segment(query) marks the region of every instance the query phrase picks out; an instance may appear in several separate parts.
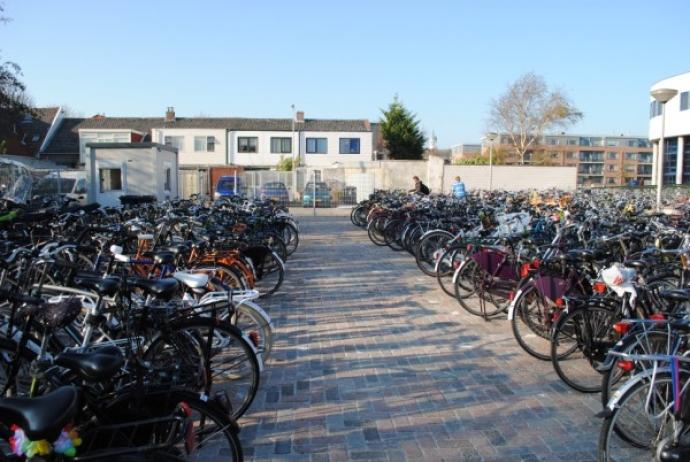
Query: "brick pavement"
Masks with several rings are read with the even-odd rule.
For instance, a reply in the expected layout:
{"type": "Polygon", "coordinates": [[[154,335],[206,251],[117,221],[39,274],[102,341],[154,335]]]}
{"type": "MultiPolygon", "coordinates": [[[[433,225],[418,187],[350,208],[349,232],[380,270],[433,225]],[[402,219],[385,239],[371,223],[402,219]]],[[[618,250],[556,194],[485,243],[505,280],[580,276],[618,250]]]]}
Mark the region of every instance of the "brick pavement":
{"type": "Polygon", "coordinates": [[[477,461],[595,460],[600,421],[594,416],[600,409],[597,395],[583,395],[565,388],[549,365],[525,355],[516,343],[507,322],[499,319],[488,323],[469,314],[440,290],[435,280],[420,273],[410,255],[372,245],[364,231],[351,225],[347,218],[339,217],[301,218],[301,248],[289,260],[286,282],[278,296],[261,304],[270,311],[277,329],[273,356],[262,378],[261,390],[247,416],[241,420],[241,435],[247,460],[316,461],[371,460],[392,461],[420,460],[477,461]]]}

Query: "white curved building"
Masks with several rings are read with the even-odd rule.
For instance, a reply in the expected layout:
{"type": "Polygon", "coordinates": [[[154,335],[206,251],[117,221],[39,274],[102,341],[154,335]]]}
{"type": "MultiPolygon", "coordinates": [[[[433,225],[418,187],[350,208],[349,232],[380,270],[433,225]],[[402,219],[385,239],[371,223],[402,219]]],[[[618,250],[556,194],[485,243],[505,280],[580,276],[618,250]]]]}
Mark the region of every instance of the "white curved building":
{"type": "MultiPolygon", "coordinates": [[[[690,71],[664,79],[654,84],[650,90],[665,88],[675,89],[679,93],[666,103],[665,108],[664,148],[663,167],[663,184],[690,184],[690,71]]],[[[662,128],[661,104],[650,97],[650,114],[649,137],[652,144],[654,154],[653,175],[654,183],[656,183],[658,163],[658,151],[662,128]]]]}

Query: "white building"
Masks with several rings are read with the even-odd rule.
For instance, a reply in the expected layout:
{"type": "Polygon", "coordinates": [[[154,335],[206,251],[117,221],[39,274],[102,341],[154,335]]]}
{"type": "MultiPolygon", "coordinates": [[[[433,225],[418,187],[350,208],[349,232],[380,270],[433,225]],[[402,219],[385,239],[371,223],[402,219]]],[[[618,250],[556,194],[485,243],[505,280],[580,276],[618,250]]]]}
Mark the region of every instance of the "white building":
{"type": "Polygon", "coordinates": [[[373,140],[371,124],[366,119],[335,120],[323,119],[305,119],[303,112],[297,112],[294,120],[289,119],[176,117],[173,107],[168,109],[164,117],[154,118],[126,118],[99,116],[87,119],[65,118],[50,145],[42,157],[48,159],[52,158],[71,159],[73,163],[84,163],[88,152],[85,145],[96,143],[127,143],[152,142],[175,147],[179,152],[179,166],[192,168],[212,166],[233,165],[251,168],[273,168],[283,158],[299,159],[300,165],[310,167],[326,167],[336,163],[344,166],[373,161],[373,140]]]}
{"type": "MultiPolygon", "coordinates": [[[[663,163],[663,184],[690,184],[690,72],[666,78],[652,85],[651,90],[666,88],[675,89],[678,93],[665,104],[664,150],[663,163]]],[[[659,143],[661,138],[662,122],[662,105],[650,97],[650,113],[649,138],[652,143],[654,155],[653,178],[657,178],[659,143]]]]}
{"type": "Polygon", "coordinates": [[[84,147],[87,151],[85,160],[89,202],[97,202],[103,206],[120,206],[120,195],[146,195],[155,196],[159,202],[178,197],[177,153],[174,148],[154,143],[126,143],[89,143],[84,147]]]}

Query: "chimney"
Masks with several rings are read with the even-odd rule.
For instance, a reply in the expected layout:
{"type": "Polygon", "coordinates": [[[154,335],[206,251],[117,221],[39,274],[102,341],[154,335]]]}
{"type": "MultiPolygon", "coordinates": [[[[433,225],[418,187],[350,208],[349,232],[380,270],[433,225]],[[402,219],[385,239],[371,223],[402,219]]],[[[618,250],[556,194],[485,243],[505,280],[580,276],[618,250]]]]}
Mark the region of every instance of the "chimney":
{"type": "Polygon", "coordinates": [[[295,114],[295,122],[300,123],[304,123],[305,120],[303,111],[297,111],[295,114]]]}
{"type": "Polygon", "coordinates": [[[165,122],[167,123],[171,123],[175,122],[176,118],[174,107],[173,108],[172,106],[167,108],[165,115],[165,122]]]}

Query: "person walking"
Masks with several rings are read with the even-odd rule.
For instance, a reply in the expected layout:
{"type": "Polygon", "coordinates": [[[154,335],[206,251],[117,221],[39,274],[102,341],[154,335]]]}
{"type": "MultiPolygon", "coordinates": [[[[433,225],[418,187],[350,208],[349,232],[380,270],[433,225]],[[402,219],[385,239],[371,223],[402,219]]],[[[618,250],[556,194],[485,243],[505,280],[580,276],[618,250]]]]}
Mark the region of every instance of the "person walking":
{"type": "Polygon", "coordinates": [[[430,189],[420,180],[418,176],[413,176],[413,180],[415,184],[415,188],[412,189],[408,192],[413,192],[422,195],[429,195],[430,193],[430,189]]]}
{"type": "Polygon", "coordinates": [[[465,184],[461,180],[460,176],[456,176],[454,182],[451,187],[451,193],[453,198],[460,199],[465,199],[466,193],[465,184]]]}

